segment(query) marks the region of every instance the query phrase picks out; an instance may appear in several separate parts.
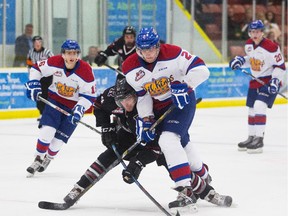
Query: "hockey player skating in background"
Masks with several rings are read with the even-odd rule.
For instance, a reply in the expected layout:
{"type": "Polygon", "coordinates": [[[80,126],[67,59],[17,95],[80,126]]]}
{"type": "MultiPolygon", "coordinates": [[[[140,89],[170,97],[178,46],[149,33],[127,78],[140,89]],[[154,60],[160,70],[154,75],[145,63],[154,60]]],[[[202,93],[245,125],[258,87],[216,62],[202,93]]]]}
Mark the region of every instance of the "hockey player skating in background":
{"type": "Polygon", "coordinates": [[[121,66],[123,62],[125,59],[136,51],[135,41],[136,35],[136,31],[134,27],[132,26],[127,26],[123,29],[123,33],[121,37],[117,39],[107,47],[105,51],[101,51],[97,57],[95,58],[95,62],[98,66],[102,66],[106,61],[109,56],[113,56],[118,55],[118,64],[119,68],[117,69],[121,70],[121,66]]]}
{"type": "Polygon", "coordinates": [[[30,75],[29,80],[25,85],[27,89],[27,97],[35,101],[39,100],[38,96],[41,95],[41,88],[40,79],[43,77],[53,76],[53,81],[49,88],[48,96],[48,100],[54,104],[72,114],[68,117],[49,106],[45,106],[40,123],[40,134],[37,142],[34,162],[27,168],[28,176],[33,176],[36,171],[42,172],[46,169],[50,162],[57,154],[64,143],[67,143],[78,123],[84,114],[92,105],[96,99],[95,80],[94,75],[89,64],[79,59],[80,51],[81,53],[80,47],[76,41],[72,40],[66,40],[61,47],[61,55],[53,56],[46,60],[37,62],[30,70],[30,75]]]}
{"type": "MultiPolygon", "coordinates": [[[[120,154],[122,153],[137,141],[136,132],[136,121],[137,113],[136,104],[137,100],[136,93],[132,87],[127,83],[125,78],[121,78],[116,80],[116,85],[105,90],[101,95],[97,97],[95,104],[94,114],[96,118],[96,126],[101,126],[102,138],[102,142],[107,148],[104,152],[100,154],[81,177],[79,181],[75,184],[73,188],[64,199],[65,203],[70,207],[81,197],[82,193],[98,181],[99,176],[104,177],[102,176],[109,172],[108,167],[116,161],[117,157],[111,147],[115,143],[120,154]],[[111,123],[111,116],[114,116],[115,121],[111,123]]],[[[124,169],[122,173],[124,181],[130,184],[134,182],[132,176],[134,176],[137,180],[143,168],[148,164],[156,160],[158,164],[166,166],[165,159],[159,148],[157,141],[159,139],[155,139],[144,146],[139,145],[130,153],[124,158],[130,161],[126,169],[124,169]]],[[[217,194],[214,189],[209,183],[211,179],[206,168],[202,165],[202,161],[198,161],[201,163],[200,169],[192,173],[193,179],[192,187],[195,193],[200,198],[221,206],[225,203],[215,202],[215,199],[210,199],[209,196],[216,194],[222,198],[226,198],[225,196],[217,194]]],[[[193,202],[196,202],[196,198],[193,196],[193,202]]],[[[197,159],[200,160],[200,159],[197,155],[197,159]]]]}
{"type": "Polygon", "coordinates": [[[261,20],[257,20],[250,23],[248,28],[250,39],[246,40],[245,48],[246,56],[237,56],[229,62],[230,67],[234,70],[240,68],[245,68],[250,67],[253,76],[265,83],[265,86],[254,79],[250,81],[247,97],[246,104],[248,108],[248,140],[238,143],[238,151],[247,151],[249,153],[262,153],[264,144],[263,142],[266,123],[266,112],[267,108],[272,108],[274,102],[280,87],[280,83],[284,79],[285,71],[285,67],[284,58],[280,51],[279,46],[270,40],[264,37],[264,25],[261,20]]]}
{"type": "MultiPolygon", "coordinates": [[[[33,65],[34,64],[38,61],[47,59],[54,55],[49,49],[43,47],[43,40],[41,36],[35,36],[32,38],[33,48],[29,50],[27,57],[26,63],[28,68],[28,72],[30,73],[30,70],[33,65]]],[[[50,77],[42,77],[40,81],[41,85],[41,94],[44,99],[48,99],[48,87],[51,85],[52,81],[52,76],[48,76],[50,77]]],[[[36,101],[37,107],[40,113],[40,118],[37,120],[40,120],[42,114],[44,109],[45,105],[42,101],[36,101]]]]}
{"type": "MultiPolygon", "coordinates": [[[[156,119],[164,113],[172,105],[178,107],[171,112],[156,129],[159,134],[159,145],[166,159],[170,175],[175,183],[175,188],[179,193],[177,199],[169,204],[169,208],[176,208],[194,205],[193,196],[192,180],[191,171],[197,171],[205,169],[202,162],[196,154],[193,146],[190,141],[188,131],[193,119],[196,107],[196,103],[194,89],[209,77],[209,71],[202,59],[176,46],[168,44],[160,44],[157,32],[152,28],[141,28],[136,40],[136,53],[127,58],[122,65],[122,70],[126,77],[127,81],[136,91],[138,97],[137,106],[138,115],[137,128],[138,139],[147,142],[155,139],[155,131],[148,130],[156,119]]],[[[231,197],[218,195],[213,189],[206,196],[207,200],[213,203],[224,206],[230,206],[232,201],[231,197]]]]}

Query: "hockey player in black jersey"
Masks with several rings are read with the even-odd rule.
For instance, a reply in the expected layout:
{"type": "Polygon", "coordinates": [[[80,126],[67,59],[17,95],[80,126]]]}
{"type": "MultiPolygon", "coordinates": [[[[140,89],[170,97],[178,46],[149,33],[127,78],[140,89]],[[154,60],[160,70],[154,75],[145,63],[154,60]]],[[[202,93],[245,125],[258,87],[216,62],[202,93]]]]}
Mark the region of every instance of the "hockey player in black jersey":
{"type": "MultiPolygon", "coordinates": [[[[103,152],[102,152],[81,177],[74,187],[63,200],[71,206],[83,195],[81,193],[86,189],[92,186],[94,182],[99,180],[98,177],[104,175],[109,171],[108,168],[112,163],[118,159],[111,147],[115,143],[117,147],[117,151],[121,154],[136,142],[136,137],[135,133],[136,125],[134,118],[136,117],[137,113],[135,106],[137,100],[135,92],[126,82],[124,78],[116,80],[116,85],[105,90],[101,95],[97,97],[95,104],[94,114],[96,118],[96,127],[101,126],[101,135],[102,143],[108,148],[103,152]],[[111,115],[114,115],[114,121],[110,123],[111,115]]],[[[160,149],[156,142],[152,142],[144,147],[139,145],[123,159],[130,160],[127,170],[131,170],[125,174],[127,175],[132,175],[137,179],[143,167],[156,160],[160,153],[160,149]]],[[[127,183],[132,180],[127,176],[127,183]]]]}
{"type": "MultiPolygon", "coordinates": [[[[118,159],[110,145],[116,144],[118,152],[121,154],[136,142],[136,123],[135,119],[137,116],[136,101],[136,94],[132,87],[127,83],[125,78],[120,78],[116,80],[116,85],[105,90],[101,95],[97,97],[95,104],[94,114],[96,118],[96,126],[101,126],[102,137],[102,142],[107,148],[104,152],[99,155],[97,159],[93,162],[73,188],[64,199],[67,209],[71,206],[92,186],[109,171],[109,167],[118,159]],[[110,123],[111,115],[114,115],[114,122],[110,123]]],[[[209,175],[203,175],[203,171],[208,173],[208,169],[204,168],[198,172],[192,173],[191,194],[183,196],[181,191],[176,201],[169,204],[169,209],[177,209],[180,207],[195,205],[196,201],[196,196],[207,201],[219,206],[230,206],[232,202],[232,197],[218,194],[210,184],[210,180],[209,175]]],[[[132,176],[138,179],[142,169],[148,164],[156,160],[159,165],[164,165],[167,169],[165,159],[158,145],[158,138],[146,144],[145,146],[139,145],[123,159],[130,161],[127,167],[122,173],[124,181],[130,184],[134,182],[132,176]]]]}
{"type": "Polygon", "coordinates": [[[121,37],[117,39],[109,45],[108,46],[105,51],[101,51],[97,57],[95,58],[95,62],[98,66],[102,66],[106,61],[109,56],[113,56],[118,55],[118,64],[119,68],[117,69],[121,70],[121,66],[123,62],[127,57],[136,52],[135,40],[136,38],[136,31],[134,27],[132,26],[126,26],[123,31],[123,33],[121,37]]]}

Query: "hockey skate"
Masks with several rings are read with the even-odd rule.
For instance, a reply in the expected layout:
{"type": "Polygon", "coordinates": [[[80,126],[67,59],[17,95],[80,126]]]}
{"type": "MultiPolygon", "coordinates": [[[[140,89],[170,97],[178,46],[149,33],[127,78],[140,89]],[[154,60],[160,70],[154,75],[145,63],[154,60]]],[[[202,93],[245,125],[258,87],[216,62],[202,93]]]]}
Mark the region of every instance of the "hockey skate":
{"type": "Polygon", "coordinates": [[[38,171],[38,172],[42,172],[45,171],[48,166],[53,158],[47,155],[45,155],[45,157],[38,171]]]}
{"type": "Polygon", "coordinates": [[[77,184],[75,184],[73,189],[64,197],[64,201],[70,206],[74,205],[77,200],[78,202],[78,200],[80,197],[80,195],[84,189],[85,188],[83,188],[77,184]]]}
{"type": "Polygon", "coordinates": [[[248,136],[248,139],[242,142],[238,143],[238,151],[246,151],[247,149],[247,144],[248,146],[251,142],[252,143],[254,136],[248,136]]]}
{"type": "Polygon", "coordinates": [[[34,161],[26,170],[28,173],[27,177],[31,177],[34,176],[35,172],[39,170],[43,161],[43,159],[42,161],[39,155],[37,156],[36,157],[34,161]]]}
{"type": "Polygon", "coordinates": [[[169,203],[168,206],[172,213],[176,215],[177,211],[182,212],[197,212],[198,210],[196,203],[197,200],[193,193],[192,187],[188,186],[184,187],[183,186],[179,186],[175,188],[172,188],[177,191],[178,191],[178,195],[176,200],[172,202],[169,203]]]}
{"type": "Polygon", "coordinates": [[[247,153],[261,153],[263,152],[263,148],[264,144],[263,141],[263,137],[254,137],[253,142],[251,142],[251,143],[247,145],[247,153]]]}
{"type": "Polygon", "coordinates": [[[218,194],[218,193],[214,191],[216,190],[210,190],[208,194],[206,195],[205,200],[218,206],[230,207],[232,203],[232,197],[218,194]]]}

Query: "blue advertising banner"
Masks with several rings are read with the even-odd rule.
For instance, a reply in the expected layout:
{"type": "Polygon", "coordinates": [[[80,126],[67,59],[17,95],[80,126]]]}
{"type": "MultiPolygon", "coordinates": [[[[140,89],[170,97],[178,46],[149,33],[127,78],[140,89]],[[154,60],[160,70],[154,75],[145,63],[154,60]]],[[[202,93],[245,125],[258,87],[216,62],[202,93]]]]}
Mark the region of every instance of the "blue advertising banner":
{"type": "MultiPolygon", "coordinates": [[[[36,104],[34,101],[30,100],[26,97],[26,89],[24,85],[28,80],[28,72],[15,72],[5,73],[0,72],[0,110],[10,109],[29,108],[35,108],[36,104]]],[[[97,95],[101,93],[107,88],[114,85],[116,80],[116,73],[109,69],[93,69],[96,81],[97,95]]]]}
{"type": "MultiPolygon", "coordinates": [[[[196,96],[208,99],[233,98],[240,98],[246,97],[250,77],[244,74],[239,71],[233,71],[227,67],[209,67],[210,73],[209,79],[196,88],[196,96]]],[[[28,81],[28,73],[23,71],[4,72],[0,72],[0,111],[2,110],[24,108],[36,108],[36,103],[26,98],[26,90],[23,84],[28,81]]],[[[93,70],[95,76],[96,82],[97,96],[101,93],[107,88],[114,85],[116,80],[116,74],[114,70],[98,68],[93,70]]]]}
{"type": "MultiPolygon", "coordinates": [[[[199,86],[197,87],[196,92],[197,97],[208,98],[225,98],[242,97],[246,97],[248,91],[248,87],[250,79],[251,78],[244,74],[239,71],[234,71],[227,67],[209,67],[210,72],[210,76],[208,80],[207,80],[199,86]]],[[[251,71],[247,69],[248,73],[251,71]]]]}
{"type": "MultiPolygon", "coordinates": [[[[14,44],[15,40],[15,0],[6,0],[6,5],[7,3],[6,10],[6,44],[14,44]]],[[[3,33],[3,21],[2,23],[3,17],[3,0],[0,0],[0,40],[0,44],[4,43],[3,42],[2,31],[3,33]]]]}
{"type": "Polygon", "coordinates": [[[108,12],[107,21],[107,34],[106,43],[111,43],[116,39],[122,36],[123,29],[128,25],[131,25],[135,27],[137,31],[137,33],[140,28],[138,23],[141,23],[141,27],[155,27],[159,35],[162,40],[166,41],[166,0],[161,0],[157,1],[153,0],[142,0],[140,6],[138,0],[108,0],[107,3],[108,12]]]}
{"type": "Polygon", "coordinates": [[[25,81],[26,83],[28,79],[28,75],[27,71],[22,73],[0,73],[0,109],[7,109],[28,108],[35,107],[35,102],[32,101],[26,98],[26,89],[24,85],[25,81]]]}

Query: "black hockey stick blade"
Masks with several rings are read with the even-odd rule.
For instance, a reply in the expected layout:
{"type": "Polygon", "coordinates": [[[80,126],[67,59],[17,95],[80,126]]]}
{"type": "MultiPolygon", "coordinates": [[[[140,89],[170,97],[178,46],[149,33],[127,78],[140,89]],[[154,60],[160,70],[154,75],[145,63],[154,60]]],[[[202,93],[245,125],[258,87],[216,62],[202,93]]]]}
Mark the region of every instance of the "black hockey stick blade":
{"type": "Polygon", "coordinates": [[[197,98],[196,100],[196,104],[199,104],[202,100],[201,96],[200,98],[197,98]]]}
{"type": "Polygon", "coordinates": [[[38,207],[42,209],[53,210],[65,210],[71,207],[72,206],[67,203],[57,203],[45,201],[41,201],[38,203],[38,207]]]}

